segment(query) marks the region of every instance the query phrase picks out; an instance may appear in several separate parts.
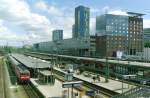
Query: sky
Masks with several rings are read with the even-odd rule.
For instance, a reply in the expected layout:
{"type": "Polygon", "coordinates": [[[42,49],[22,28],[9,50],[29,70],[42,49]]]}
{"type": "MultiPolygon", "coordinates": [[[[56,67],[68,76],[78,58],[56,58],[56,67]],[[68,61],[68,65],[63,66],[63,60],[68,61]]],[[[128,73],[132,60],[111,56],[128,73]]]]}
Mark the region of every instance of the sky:
{"type": "Polygon", "coordinates": [[[150,0],[0,0],[0,45],[4,45],[21,46],[27,44],[31,44],[39,42],[50,41],[51,41],[52,37],[52,31],[55,29],[63,29],[64,31],[64,38],[71,38],[72,36],[72,26],[74,23],[74,10],[76,6],[82,5],[90,8],[90,34],[94,34],[95,32],[95,26],[96,16],[101,15],[107,13],[122,15],[126,14],[126,12],[135,12],[145,14],[143,17],[144,28],[150,28],[150,0]]]}

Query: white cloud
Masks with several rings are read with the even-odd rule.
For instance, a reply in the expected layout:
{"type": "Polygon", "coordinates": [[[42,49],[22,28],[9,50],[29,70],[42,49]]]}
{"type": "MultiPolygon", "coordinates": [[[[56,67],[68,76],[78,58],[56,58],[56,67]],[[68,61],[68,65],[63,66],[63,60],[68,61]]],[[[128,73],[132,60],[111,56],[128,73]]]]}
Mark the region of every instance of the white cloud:
{"type": "MultiPolygon", "coordinates": [[[[49,37],[52,29],[53,29],[53,26],[52,26],[50,21],[44,16],[36,13],[31,12],[31,10],[28,4],[23,0],[1,0],[0,3],[0,16],[3,21],[7,21],[7,23],[9,23],[15,26],[19,29],[25,30],[23,31],[29,34],[28,35],[28,36],[32,37],[32,42],[35,42],[44,40],[51,39],[51,37],[49,37]],[[36,35],[37,36],[32,36],[32,35],[36,35]]],[[[23,36],[26,34],[22,33],[24,34],[20,34],[17,36],[15,35],[16,38],[14,39],[19,40],[27,40],[27,38],[23,36]]],[[[14,34],[12,31],[10,35],[12,35],[14,34]]],[[[7,32],[4,33],[7,35],[7,32]]],[[[11,36],[10,39],[12,38],[11,36]]]]}
{"type": "Polygon", "coordinates": [[[45,16],[37,13],[33,13],[31,10],[30,6],[28,4],[25,0],[0,0],[0,13],[1,20],[0,22],[3,21],[8,24],[11,25],[17,29],[22,29],[20,30],[24,32],[19,32],[11,29],[8,27],[2,26],[0,27],[4,29],[3,30],[7,28],[8,29],[4,31],[6,32],[0,33],[0,38],[4,40],[22,41],[35,43],[36,42],[46,41],[51,40],[52,36],[52,35],[51,31],[55,29],[63,29],[64,31],[64,38],[70,38],[72,34],[71,35],[72,27],[73,23],[74,25],[74,17],[70,16],[68,16],[66,17],[64,13],[67,11],[62,8],[55,7],[57,6],[55,5],[48,5],[43,1],[37,1],[37,4],[36,2],[35,7],[37,7],[37,11],[40,7],[41,11],[43,10],[48,13],[50,18],[49,19],[45,16]],[[3,37],[4,36],[6,37],[3,37]]]}
{"type": "Polygon", "coordinates": [[[124,15],[128,16],[129,15],[125,12],[121,10],[111,10],[113,11],[108,11],[108,14],[119,15],[124,15]]]}
{"type": "Polygon", "coordinates": [[[100,9],[96,8],[90,8],[90,12],[92,13],[96,13],[100,12],[100,9]]]}
{"type": "Polygon", "coordinates": [[[49,6],[48,8],[48,12],[50,15],[61,16],[63,15],[62,11],[56,7],[54,6],[49,6]]]}
{"type": "Polygon", "coordinates": [[[56,7],[56,5],[48,5],[46,2],[42,1],[38,1],[40,2],[36,2],[35,7],[36,8],[47,12],[48,14],[58,16],[62,16],[63,15],[62,10],[56,7]]]}
{"type": "MultiPolygon", "coordinates": [[[[46,6],[46,9],[44,9],[45,13],[46,11],[48,15],[49,15],[51,24],[54,28],[55,29],[63,29],[64,31],[64,38],[70,38],[72,35],[72,26],[74,23],[74,17],[72,17],[68,15],[64,14],[67,12],[70,12],[70,8],[69,10],[67,6],[67,8],[65,7],[60,8],[56,6],[58,5],[54,4],[49,4],[49,6],[46,2],[45,4],[45,1],[41,1],[39,2],[43,4],[42,5],[46,6]]],[[[37,4],[34,5],[40,4],[39,3],[38,1],[37,4]]],[[[35,7],[37,7],[36,5],[35,7]]]]}
{"type": "Polygon", "coordinates": [[[63,29],[64,30],[63,34],[64,32],[64,38],[66,39],[67,38],[71,38],[72,34],[72,26],[74,23],[74,17],[67,17],[63,16],[61,17],[53,17],[51,21],[53,26],[56,28],[54,29],[63,29]]]}
{"type": "Polygon", "coordinates": [[[105,13],[109,14],[120,15],[128,15],[126,12],[117,7],[104,6],[101,11],[101,12],[107,14],[105,13]]]}
{"type": "Polygon", "coordinates": [[[104,13],[108,13],[109,10],[110,12],[111,8],[108,6],[106,6],[102,8],[102,12],[104,13]]]}
{"type": "Polygon", "coordinates": [[[96,19],[94,18],[90,18],[90,34],[95,34],[96,24],[96,19]]]}
{"type": "Polygon", "coordinates": [[[28,37],[24,35],[20,36],[16,34],[15,33],[10,31],[6,26],[5,27],[3,23],[0,19],[0,40],[3,40],[8,41],[6,40],[11,41],[19,41],[28,40],[28,37]]]}
{"type": "Polygon", "coordinates": [[[48,6],[47,5],[44,1],[40,1],[36,3],[35,6],[37,8],[44,11],[47,10],[48,6]]]}
{"type": "Polygon", "coordinates": [[[143,27],[146,28],[150,28],[150,19],[143,19],[143,27]]]}

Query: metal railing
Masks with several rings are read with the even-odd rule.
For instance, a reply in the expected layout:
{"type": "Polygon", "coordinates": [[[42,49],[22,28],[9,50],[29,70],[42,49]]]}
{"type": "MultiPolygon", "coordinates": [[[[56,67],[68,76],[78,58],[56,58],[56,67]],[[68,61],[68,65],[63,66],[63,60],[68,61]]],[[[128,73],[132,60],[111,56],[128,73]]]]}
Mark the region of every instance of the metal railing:
{"type": "Polygon", "coordinates": [[[111,97],[114,98],[149,98],[150,96],[150,92],[149,94],[150,90],[150,87],[138,87],[134,88],[128,91],[118,95],[111,97]]]}

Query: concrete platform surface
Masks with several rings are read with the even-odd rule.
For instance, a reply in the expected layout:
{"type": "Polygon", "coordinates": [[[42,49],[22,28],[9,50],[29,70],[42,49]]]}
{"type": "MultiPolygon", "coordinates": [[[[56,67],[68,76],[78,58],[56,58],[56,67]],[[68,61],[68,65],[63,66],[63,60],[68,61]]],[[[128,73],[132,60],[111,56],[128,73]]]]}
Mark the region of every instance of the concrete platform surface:
{"type": "Polygon", "coordinates": [[[99,86],[103,87],[110,90],[114,91],[118,93],[122,93],[122,86],[123,84],[123,92],[125,92],[131,89],[132,88],[136,87],[136,86],[125,83],[121,84],[123,83],[121,82],[116,80],[108,79],[109,83],[108,81],[106,84],[105,79],[104,77],[100,77],[100,81],[96,80],[97,81],[93,81],[93,79],[88,77],[86,77],[82,75],[74,75],[74,77],[75,77],[88,82],[96,85],[99,86]]]}
{"type": "MultiPolygon", "coordinates": [[[[94,82],[92,78],[90,77],[86,77],[82,74],[80,75],[74,74],[74,78],[75,77],[88,82],[96,85],[99,86],[103,87],[110,90],[114,91],[118,93],[122,93],[122,82],[116,80],[108,79],[110,81],[107,83],[105,83],[105,78],[101,76],[100,79],[100,83],[98,80],[94,82]]],[[[136,86],[125,83],[123,83],[123,92],[127,91],[135,87],[136,87],[136,86]]],[[[54,67],[55,68],[53,69],[66,73],[59,68],[55,67],[54,67]]]]}
{"type": "MultiPolygon", "coordinates": [[[[64,82],[58,81],[56,78],[55,81],[54,85],[46,84],[48,85],[41,85],[37,84],[36,80],[38,79],[32,78],[30,79],[33,84],[37,86],[35,87],[47,98],[54,98],[52,97],[62,98],[62,96],[65,96],[65,98],[68,98],[67,95],[68,97],[68,88],[62,88],[62,83],[64,82]]],[[[74,95],[76,93],[77,94],[78,92],[78,96],[75,97],[77,98],[91,98],[87,96],[80,92],[75,89],[73,89],[74,95]]],[[[71,98],[71,87],[69,90],[69,97],[70,98],[71,98]]]]}

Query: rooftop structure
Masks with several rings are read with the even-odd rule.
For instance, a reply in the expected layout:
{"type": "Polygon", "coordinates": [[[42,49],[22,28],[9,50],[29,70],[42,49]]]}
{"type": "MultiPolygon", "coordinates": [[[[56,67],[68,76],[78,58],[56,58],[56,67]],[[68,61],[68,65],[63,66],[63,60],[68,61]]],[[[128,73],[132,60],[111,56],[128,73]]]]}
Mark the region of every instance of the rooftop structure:
{"type": "Polygon", "coordinates": [[[127,12],[128,15],[133,16],[141,17],[146,14],[137,13],[133,12],[127,12]]]}

